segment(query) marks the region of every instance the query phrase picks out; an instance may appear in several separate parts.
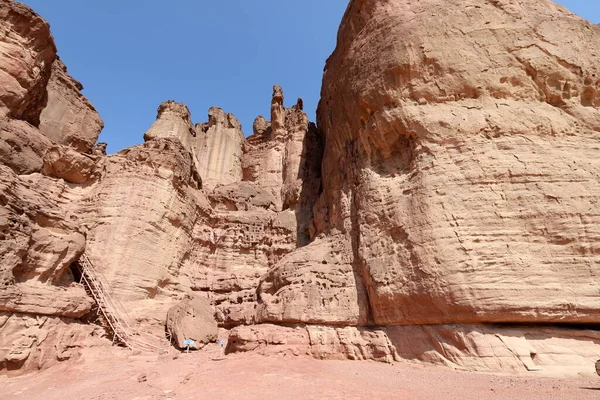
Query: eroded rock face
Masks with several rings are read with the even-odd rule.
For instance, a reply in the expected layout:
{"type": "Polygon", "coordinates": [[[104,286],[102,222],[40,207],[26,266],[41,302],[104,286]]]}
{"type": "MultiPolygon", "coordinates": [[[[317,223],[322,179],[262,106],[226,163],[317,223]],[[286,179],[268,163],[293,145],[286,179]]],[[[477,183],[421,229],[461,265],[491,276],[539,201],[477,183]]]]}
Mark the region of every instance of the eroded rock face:
{"type": "Polygon", "coordinates": [[[326,144],[323,166],[324,232],[342,231],[351,245],[358,274],[357,286],[366,285],[373,322],[378,325],[451,323],[458,322],[591,322],[597,320],[600,307],[597,254],[599,221],[593,210],[600,193],[598,179],[600,164],[595,154],[600,142],[597,93],[600,83],[600,62],[588,52],[597,46],[600,32],[591,24],[548,1],[384,1],[352,0],[340,29],[337,49],[327,63],[318,115],[319,127],[324,130],[326,144]]]}
{"type": "Polygon", "coordinates": [[[43,166],[43,158],[47,150],[52,146],[52,142],[37,129],[30,124],[24,121],[7,118],[0,118],[0,157],[3,164],[9,167],[18,174],[29,174],[39,172],[43,166]]]}
{"type": "Polygon", "coordinates": [[[208,189],[212,189],[218,185],[225,185],[240,181],[242,177],[241,160],[244,137],[240,123],[233,114],[226,113],[218,107],[212,107],[208,114],[208,122],[193,125],[191,121],[191,114],[186,105],[172,101],[166,101],[159,106],[157,119],[144,136],[146,141],[161,138],[170,138],[179,140],[187,151],[191,153],[196,167],[208,189]]]}
{"type": "Polygon", "coordinates": [[[69,146],[80,152],[88,152],[94,145],[105,124],[93,106],[81,93],[83,86],[67,73],[67,69],[62,60],[58,59],[53,63],[51,76],[47,86],[48,96],[48,103],[41,113],[39,129],[49,138],[56,143],[69,146]]]}
{"type": "Polygon", "coordinates": [[[38,315],[0,312],[0,335],[1,339],[0,354],[0,372],[11,374],[16,374],[26,371],[35,371],[50,367],[62,361],[78,358],[84,349],[106,346],[110,345],[110,341],[106,340],[104,329],[96,325],[85,325],[71,319],[38,315]]]}
{"type": "MultiPolygon", "coordinates": [[[[341,25],[337,48],[326,65],[318,121],[326,139],[322,169],[323,193],[313,208],[314,242],[287,255],[260,280],[258,317],[261,322],[324,324],[322,339],[310,337],[312,326],[289,328],[263,326],[236,328],[232,333],[232,352],[257,349],[334,357],[391,359],[410,358],[476,369],[513,370],[564,365],[563,355],[578,347],[586,354],[571,365],[585,371],[600,349],[594,332],[584,334],[592,343],[569,330],[515,329],[499,326],[479,326],[472,323],[510,322],[531,323],[566,322],[593,323],[600,309],[597,280],[598,221],[593,211],[600,192],[597,179],[600,166],[594,154],[599,144],[597,91],[600,64],[589,53],[600,33],[595,27],[551,2],[392,1],[352,0],[341,25]],[[385,352],[372,352],[362,332],[376,332],[367,326],[383,326],[385,352]],[[355,326],[353,335],[340,337],[339,326],[355,326]],[[554,339],[563,349],[545,347],[554,339]],[[315,343],[326,343],[326,351],[315,347],[315,343]],[[574,34],[578,44],[569,45],[574,34]]],[[[264,135],[277,130],[261,118],[255,122],[255,132],[264,135]]]]}
{"type": "Polygon", "coordinates": [[[553,327],[544,328],[523,326],[517,327],[463,324],[459,325],[420,325],[373,328],[337,327],[318,325],[307,325],[291,327],[265,324],[253,326],[243,326],[232,329],[226,352],[244,352],[251,351],[266,355],[301,355],[324,359],[373,360],[384,362],[407,360],[439,364],[458,369],[474,371],[500,371],[518,374],[536,373],[540,375],[582,377],[593,373],[592,366],[599,353],[600,337],[597,331],[564,329],[553,327]]]}
{"type": "MultiPolygon", "coordinates": [[[[103,328],[82,324],[80,319],[90,312],[93,302],[84,289],[75,279],[69,267],[84,252],[86,244],[85,230],[80,226],[80,216],[73,208],[78,189],[64,182],[83,183],[94,176],[95,164],[87,157],[70,148],[55,147],[56,142],[73,144],[61,136],[74,127],[74,120],[63,119],[41,132],[40,116],[47,107],[48,91],[54,88],[51,77],[56,60],[56,49],[47,23],[27,7],[16,2],[3,0],[0,3],[1,34],[0,45],[0,261],[0,371],[25,370],[40,368],[77,356],[81,347],[105,344],[103,328]],[[38,174],[45,165],[47,177],[38,174]]],[[[77,96],[79,101],[86,102],[77,89],[67,88],[62,91],[62,96],[77,96]]],[[[96,139],[99,129],[88,139],[90,146],[96,139]]],[[[72,81],[63,68],[61,78],[72,81]]],[[[88,118],[81,124],[92,125],[88,118]]],[[[86,130],[82,125],[78,130],[86,130]]]]}
{"type": "Polygon", "coordinates": [[[286,115],[277,140],[265,138],[265,149],[242,152],[241,127],[234,116],[216,108],[209,110],[209,123],[192,125],[190,112],[184,105],[170,101],[160,106],[157,120],[145,135],[146,143],[96,161],[94,183],[81,195],[78,212],[83,215],[87,236],[87,253],[96,267],[105,275],[115,293],[134,319],[148,330],[163,335],[163,323],[169,308],[194,292],[204,292],[215,308],[218,323],[225,327],[257,322],[257,288],[262,277],[287,254],[309,240],[312,204],[318,195],[319,181],[303,182],[319,174],[321,147],[315,128],[309,126],[306,116],[298,107],[281,111],[286,115]],[[242,159],[262,163],[269,158],[275,146],[282,152],[277,179],[252,181],[242,177],[242,159]],[[288,205],[281,203],[284,181],[297,186],[288,205]]]}
{"type": "Polygon", "coordinates": [[[2,42],[0,57],[2,61],[2,71],[0,75],[0,115],[26,121],[34,126],[38,126],[40,122],[40,113],[46,105],[48,96],[46,88],[51,74],[52,65],[56,59],[56,48],[50,32],[48,23],[26,6],[11,0],[1,0],[0,5],[0,18],[3,22],[0,31],[2,42]]]}
{"type": "Polygon", "coordinates": [[[111,343],[102,338],[105,334],[102,328],[82,324],[77,320],[91,311],[93,303],[82,286],[76,282],[70,270],[70,264],[78,258],[85,248],[85,238],[78,225],[78,217],[69,206],[63,194],[69,190],[64,184],[37,174],[22,178],[4,165],[0,165],[0,267],[0,362],[0,371],[20,370],[25,371],[49,366],[56,362],[79,356],[80,348],[111,343]]]}
{"type": "Polygon", "coordinates": [[[242,177],[242,147],[244,139],[241,125],[233,114],[227,113],[217,107],[213,107],[209,110],[208,123],[196,124],[196,134],[198,138],[197,148],[199,160],[199,172],[203,179],[205,186],[209,189],[219,185],[226,185],[241,181],[242,177]]]}
{"type": "Polygon", "coordinates": [[[58,199],[66,188],[47,178],[37,175],[22,179],[6,166],[0,165],[0,205],[0,234],[2,238],[0,245],[0,254],[2,261],[0,268],[0,276],[2,280],[0,287],[0,311],[77,318],[81,317],[91,309],[92,302],[81,286],[66,278],[70,264],[80,256],[85,247],[85,238],[77,226],[77,215],[58,199]]]}
{"type": "Polygon", "coordinates": [[[82,184],[90,182],[96,178],[98,173],[97,168],[98,157],[78,152],[68,147],[62,146],[54,146],[47,150],[43,160],[44,164],[42,170],[42,174],[59,178],[71,183],[82,184]]]}
{"type": "Polygon", "coordinates": [[[352,0],[341,25],[337,49],[327,63],[318,115],[319,129],[308,121],[301,101],[286,109],[282,88],[274,86],[270,121],[258,116],[247,140],[235,116],[211,107],[207,123],[194,124],[187,106],[170,100],[159,106],[157,119],[145,135],[146,143],[106,157],[106,145],[93,146],[102,123],[56,56],[47,25],[25,7],[0,0],[0,14],[8,21],[0,61],[7,63],[0,99],[0,258],[0,369],[41,367],[78,354],[74,341],[87,334],[102,343],[100,331],[78,320],[94,306],[69,267],[85,252],[109,284],[112,295],[127,309],[135,326],[156,336],[164,336],[165,321],[178,338],[199,338],[190,312],[213,310],[218,326],[232,328],[228,350],[390,362],[411,359],[470,369],[522,371],[541,368],[550,373],[584,373],[600,355],[600,340],[594,331],[535,324],[592,323],[599,319],[598,244],[600,222],[593,211],[600,195],[598,150],[600,139],[599,63],[590,54],[600,39],[598,29],[548,1],[390,0],[352,0]],[[206,297],[210,306],[184,299],[206,297]],[[511,327],[497,322],[530,324],[511,327]]]}

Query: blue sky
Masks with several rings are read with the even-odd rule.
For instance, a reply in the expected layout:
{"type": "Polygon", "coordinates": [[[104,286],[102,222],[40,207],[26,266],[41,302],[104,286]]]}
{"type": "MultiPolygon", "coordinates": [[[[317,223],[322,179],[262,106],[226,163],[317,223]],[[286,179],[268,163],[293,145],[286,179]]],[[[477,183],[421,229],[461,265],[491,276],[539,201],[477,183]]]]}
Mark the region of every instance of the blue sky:
{"type": "MultiPolygon", "coordinates": [[[[185,103],[190,108],[194,122],[206,122],[208,108],[215,105],[235,114],[241,122],[246,135],[251,134],[253,120],[259,113],[268,118],[272,85],[276,83],[283,86],[287,106],[294,105],[298,96],[304,98],[306,110],[312,121],[319,97],[323,67],[327,58],[334,49],[337,30],[348,0],[227,0],[219,1],[173,0],[169,2],[154,0],[22,0],[50,22],[60,55],[72,75],[84,85],[84,93],[96,107],[106,123],[100,140],[108,142],[110,153],[143,142],[143,134],[155,119],[157,106],[163,101],[170,99],[185,103]]],[[[595,23],[600,22],[600,0],[562,0],[557,2],[595,23]]]]}

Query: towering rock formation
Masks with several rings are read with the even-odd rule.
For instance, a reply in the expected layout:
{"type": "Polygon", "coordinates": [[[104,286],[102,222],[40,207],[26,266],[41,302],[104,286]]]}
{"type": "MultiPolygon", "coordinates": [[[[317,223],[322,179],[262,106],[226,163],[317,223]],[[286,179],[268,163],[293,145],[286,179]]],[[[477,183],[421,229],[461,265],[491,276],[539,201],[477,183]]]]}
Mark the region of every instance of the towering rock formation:
{"type": "Polygon", "coordinates": [[[96,142],[104,124],[102,120],[92,105],[81,93],[83,86],[69,75],[66,66],[59,58],[52,65],[52,70],[47,89],[48,93],[48,101],[40,116],[40,122],[39,129],[49,138],[56,143],[62,144],[73,148],[79,152],[88,152],[96,142]]]}
{"type": "MultiPolygon", "coordinates": [[[[12,370],[24,368],[40,368],[76,355],[81,347],[100,343],[101,328],[76,322],[92,309],[93,303],[82,286],[76,284],[69,266],[84,252],[86,240],[78,215],[72,208],[69,184],[37,174],[43,167],[45,154],[60,133],[68,131],[69,120],[58,121],[52,135],[38,130],[49,97],[47,88],[51,86],[53,66],[57,63],[56,49],[47,23],[28,8],[13,1],[1,0],[0,5],[0,30],[2,35],[0,50],[0,304],[0,370],[12,370]]],[[[64,89],[63,93],[66,99],[82,99],[79,86],[64,89]]],[[[89,142],[95,142],[100,129],[88,133],[89,142]]],[[[90,109],[90,118],[100,122],[99,117],[90,109]]],[[[83,173],[84,168],[76,168],[76,175],[83,173]]],[[[58,168],[69,175],[70,168],[58,168]]],[[[64,79],[72,79],[62,70],[64,79]]],[[[56,141],[73,145],[70,141],[56,141]]]]}
{"type": "Polygon", "coordinates": [[[256,291],[260,278],[285,255],[308,241],[312,206],[318,195],[321,149],[317,131],[298,106],[286,110],[282,105],[283,92],[276,86],[273,103],[280,102],[281,107],[272,117],[280,123],[274,136],[269,128],[243,141],[241,126],[234,116],[214,107],[209,110],[209,122],[193,125],[187,106],[171,101],[161,104],[156,121],[145,134],[146,144],[121,151],[105,160],[98,181],[82,197],[80,213],[85,216],[88,230],[87,252],[106,277],[129,313],[149,330],[161,332],[167,310],[193,292],[208,297],[214,304],[218,321],[224,327],[256,321],[257,296],[256,291]],[[283,205],[283,187],[289,188],[285,196],[290,200],[283,205]],[[254,176],[243,174],[243,170],[260,171],[254,176]],[[270,170],[262,174],[265,165],[271,165],[270,170]]]}
{"type": "Polygon", "coordinates": [[[26,7],[9,0],[0,0],[3,36],[0,51],[0,370],[40,368],[76,355],[79,347],[106,343],[102,329],[84,322],[94,305],[77,278],[75,263],[85,251],[138,328],[162,336],[168,309],[182,305],[211,303],[219,326],[232,329],[227,350],[310,355],[321,358],[373,359],[388,362],[406,358],[482,370],[533,370],[567,373],[589,372],[600,353],[600,336],[588,328],[600,317],[599,219],[593,208],[600,198],[598,149],[600,142],[600,63],[594,54],[600,35],[599,29],[549,1],[501,0],[352,0],[340,28],[337,47],[326,66],[318,115],[319,128],[309,122],[300,99],[292,108],[285,108],[282,88],[274,86],[270,121],[258,116],[247,140],[235,116],[211,107],[206,123],[193,124],[188,107],[170,100],[160,105],[156,121],[145,134],[145,143],[108,156],[96,141],[103,122],[59,60],[46,23],[26,7]]]}
{"type": "Polygon", "coordinates": [[[449,2],[425,1],[352,1],[341,26],[338,47],[327,64],[318,119],[326,138],[323,172],[327,231],[341,230],[352,244],[358,276],[367,289],[373,322],[377,325],[431,324],[464,322],[595,322],[600,314],[599,280],[600,219],[593,209],[600,196],[600,163],[595,153],[600,143],[600,114],[599,109],[600,63],[597,57],[587,55],[600,37],[599,29],[549,1],[475,1],[455,0],[449,2]]]}
{"type": "Polygon", "coordinates": [[[578,324],[595,323],[600,315],[599,219],[594,206],[600,196],[598,176],[600,62],[594,54],[600,35],[598,28],[549,1],[432,1],[352,0],[340,28],[336,50],[327,62],[317,120],[326,140],[322,169],[323,192],[314,210],[317,240],[282,259],[263,279],[259,288],[259,315],[262,322],[323,324],[328,325],[290,328],[263,326],[238,328],[233,332],[232,349],[246,350],[271,345],[266,352],[291,351],[329,358],[343,352],[350,358],[416,358],[476,368],[511,369],[559,366],[566,355],[575,352],[581,357],[574,364],[591,365],[600,352],[597,333],[552,329],[491,327],[475,323],[578,324]],[[351,330],[334,325],[384,327],[351,330]]]}
{"type": "Polygon", "coordinates": [[[217,185],[226,185],[240,181],[242,177],[242,145],[245,140],[241,125],[233,114],[226,113],[218,107],[212,107],[209,111],[207,124],[196,124],[196,132],[198,139],[197,151],[199,155],[200,165],[199,172],[203,179],[204,187],[213,188],[217,185]]]}

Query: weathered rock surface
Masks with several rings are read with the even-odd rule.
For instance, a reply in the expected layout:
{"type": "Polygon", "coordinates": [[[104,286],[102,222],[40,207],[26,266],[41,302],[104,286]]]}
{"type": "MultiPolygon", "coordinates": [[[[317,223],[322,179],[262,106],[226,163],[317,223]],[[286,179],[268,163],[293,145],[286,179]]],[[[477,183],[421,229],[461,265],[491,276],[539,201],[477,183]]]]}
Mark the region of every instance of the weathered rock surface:
{"type": "Polygon", "coordinates": [[[171,337],[174,344],[181,349],[187,348],[188,346],[184,344],[186,340],[193,340],[194,344],[189,347],[197,350],[205,347],[208,343],[216,341],[218,332],[218,326],[214,316],[214,309],[206,299],[198,296],[191,296],[185,298],[182,302],[174,306],[168,311],[166,321],[166,328],[171,337]]]}
{"type": "Polygon", "coordinates": [[[78,152],[68,147],[62,146],[54,146],[47,150],[43,160],[42,174],[64,179],[65,181],[78,184],[84,184],[93,180],[97,177],[96,165],[98,161],[98,157],[78,152]]]}
{"type": "Polygon", "coordinates": [[[270,137],[262,139],[266,147],[262,150],[241,144],[241,127],[234,116],[216,108],[209,110],[209,123],[193,126],[188,109],[184,105],[170,101],[160,106],[157,120],[145,135],[146,143],[108,157],[102,162],[101,175],[97,184],[89,188],[82,199],[80,213],[86,216],[87,238],[87,253],[110,282],[113,289],[133,317],[149,329],[159,332],[168,309],[192,292],[204,292],[216,308],[217,320],[223,327],[256,322],[257,300],[256,289],[262,276],[284,256],[308,240],[312,204],[318,193],[318,178],[304,185],[302,180],[318,176],[321,152],[319,139],[314,127],[309,127],[306,116],[298,107],[281,111],[289,116],[280,129],[280,138],[272,140],[282,152],[279,166],[272,179],[248,180],[242,176],[242,160],[248,165],[257,165],[269,160],[273,146],[270,137]],[[282,186],[286,172],[295,177],[293,183],[301,188],[285,208],[282,202],[282,186]],[[284,150],[294,140],[300,147],[288,156],[284,150]],[[207,182],[197,174],[203,172],[209,177],[207,182]],[[305,149],[317,149],[310,154],[305,149]]]}
{"type": "Polygon", "coordinates": [[[352,0],[342,23],[335,52],[327,62],[318,114],[319,129],[308,121],[301,101],[286,109],[282,88],[274,86],[270,121],[258,116],[247,140],[235,116],[211,107],[207,123],[194,124],[187,106],[170,100],[162,104],[143,144],[106,157],[106,144],[93,146],[103,123],[59,60],[47,24],[24,6],[0,0],[4,38],[0,41],[0,297],[0,369],[41,367],[76,354],[81,335],[93,335],[92,346],[102,334],[80,321],[94,305],[70,268],[85,251],[137,329],[164,337],[165,320],[179,345],[188,337],[201,342],[216,329],[212,322],[205,336],[203,316],[214,315],[219,326],[232,329],[228,350],[393,362],[405,358],[477,370],[587,372],[600,356],[600,337],[590,329],[600,315],[599,275],[600,218],[594,210],[600,196],[598,150],[600,146],[600,63],[595,55],[600,30],[550,2],[447,0],[352,0]]]}
{"type": "Polygon", "coordinates": [[[9,167],[19,174],[28,174],[36,172],[40,172],[43,166],[43,158],[48,148],[52,146],[52,142],[37,129],[28,123],[24,121],[6,118],[0,118],[0,157],[3,164],[9,167]]]}
{"type": "Polygon", "coordinates": [[[0,371],[15,374],[24,371],[34,371],[50,367],[62,361],[79,358],[82,350],[94,347],[109,346],[110,342],[105,337],[105,330],[95,325],[86,325],[71,319],[37,315],[0,312],[0,371]]]}
{"type": "MultiPolygon", "coordinates": [[[[40,116],[54,99],[54,93],[48,106],[48,91],[54,92],[53,66],[61,66],[61,79],[74,83],[56,57],[56,49],[47,23],[27,7],[14,1],[2,0],[0,6],[0,88],[0,261],[0,370],[33,369],[48,366],[55,362],[77,356],[81,347],[107,343],[101,339],[103,329],[82,324],[78,319],[90,312],[93,302],[81,285],[75,282],[70,266],[85,251],[86,239],[78,215],[72,207],[71,201],[75,199],[73,188],[63,181],[50,178],[38,174],[45,165],[48,176],[65,178],[69,182],[81,183],[92,178],[94,168],[88,157],[67,148],[53,147],[57,142],[72,144],[69,140],[62,140],[70,128],[85,133],[87,128],[92,129],[89,119],[81,122],[84,126],[75,126],[73,121],[64,119],[40,132],[40,116]]],[[[78,101],[86,102],[78,88],[63,89],[62,96],[77,96],[78,101]]],[[[87,139],[90,145],[80,150],[88,150],[99,135],[99,128],[87,139]]]]}
{"type": "Polygon", "coordinates": [[[209,111],[208,122],[196,125],[197,142],[196,146],[199,159],[199,172],[206,188],[213,188],[217,185],[226,185],[241,181],[242,177],[242,149],[244,138],[241,125],[233,114],[226,113],[218,107],[212,107],[209,111]]]}
{"type": "Polygon", "coordinates": [[[76,320],[89,312],[93,302],[82,286],[74,281],[69,266],[85,249],[85,237],[78,228],[76,214],[64,204],[68,201],[62,197],[67,189],[65,185],[37,174],[22,179],[6,166],[0,165],[0,261],[0,366],[0,370],[22,369],[27,370],[49,366],[56,362],[78,356],[81,347],[111,343],[101,340],[103,329],[82,324],[76,320]]]}
{"type": "MultiPolygon", "coordinates": [[[[600,311],[598,243],[600,222],[593,206],[600,196],[598,150],[600,143],[596,97],[600,65],[596,57],[581,56],[597,45],[600,33],[593,26],[550,2],[505,1],[484,3],[467,1],[356,1],[350,4],[340,30],[337,49],[327,63],[318,118],[325,135],[322,207],[320,226],[326,236],[341,231],[354,272],[356,290],[366,286],[370,317],[375,325],[493,322],[595,322],[600,311]]],[[[314,283],[299,269],[267,301],[266,308],[278,308],[293,321],[306,320],[305,309],[287,301],[288,292],[298,293],[298,281],[306,280],[304,292],[314,283]]],[[[335,304],[353,302],[354,292],[348,289],[346,301],[338,299],[330,310],[335,315],[335,304]]]]}
{"type": "MultiPolygon", "coordinates": [[[[412,358],[474,369],[512,370],[559,366],[579,371],[591,364],[599,349],[596,334],[555,328],[510,328],[472,323],[512,322],[527,323],[594,323],[600,311],[598,271],[598,220],[593,204],[598,201],[600,165],[595,154],[599,146],[597,93],[600,63],[589,52],[598,42],[598,29],[551,2],[499,1],[482,2],[393,1],[355,0],[350,3],[339,32],[338,46],[326,65],[318,121],[326,139],[322,168],[323,193],[313,209],[316,241],[284,257],[262,279],[259,288],[259,322],[326,324],[323,341],[314,340],[308,332],[315,327],[273,328],[268,325],[236,328],[232,333],[232,351],[245,351],[270,345],[285,352],[318,355],[322,350],[313,343],[327,342],[326,358],[344,354],[349,358],[412,358]],[[375,355],[364,336],[364,325],[384,326],[387,353],[375,355]],[[339,330],[355,329],[353,334],[340,339],[339,330]],[[568,358],[575,351],[578,360],[568,358]]],[[[260,119],[254,124],[257,133],[277,130],[260,119]]]]}
{"type": "Polygon", "coordinates": [[[201,182],[190,154],[177,139],[155,139],[105,158],[102,162],[101,174],[97,182],[80,193],[76,205],[77,213],[82,216],[82,224],[86,229],[86,254],[109,283],[114,296],[121,302],[132,318],[154,326],[156,334],[164,335],[164,323],[167,311],[171,306],[183,298],[184,293],[178,288],[180,263],[187,258],[191,248],[194,223],[207,215],[210,205],[200,190],[201,182]]]}
{"type": "Polygon", "coordinates": [[[46,88],[51,74],[52,65],[56,59],[56,48],[50,32],[48,23],[26,6],[11,0],[1,0],[0,5],[0,18],[3,22],[0,28],[0,35],[2,39],[2,45],[0,49],[0,57],[2,61],[0,68],[0,115],[26,121],[34,126],[38,126],[40,122],[40,113],[46,105],[48,96],[46,88]]]}
{"type": "Polygon", "coordinates": [[[85,248],[85,238],[76,225],[77,215],[71,210],[67,210],[64,203],[60,201],[60,193],[66,190],[65,186],[38,175],[33,175],[25,179],[21,179],[5,166],[0,165],[0,238],[0,257],[2,261],[0,268],[0,311],[78,318],[87,313],[91,308],[92,302],[80,285],[64,280],[71,263],[79,257],[85,248]]]}
{"type": "Polygon", "coordinates": [[[67,69],[62,60],[58,59],[53,63],[51,76],[47,86],[48,96],[48,101],[40,116],[40,130],[55,143],[69,146],[80,152],[87,152],[94,146],[104,125],[103,121],[91,103],[81,93],[83,86],[67,73],[67,69]]]}
{"type": "Polygon", "coordinates": [[[232,330],[228,341],[227,352],[239,352],[252,351],[267,355],[306,355],[323,359],[375,360],[385,362],[408,360],[440,364],[454,368],[475,371],[500,371],[524,374],[534,371],[537,375],[579,377],[593,374],[593,363],[600,353],[600,336],[598,331],[529,326],[515,327],[464,324],[458,325],[421,325],[372,328],[338,327],[311,325],[291,327],[264,324],[262,325],[237,327],[232,330]]]}
{"type": "Polygon", "coordinates": [[[341,235],[317,239],[312,243],[287,255],[262,278],[258,291],[259,306],[258,310],[259,322],[300,323],[342,325],[365,325],[368,321],[368,300],[364,291],[355,285],[356,278],[351,257],[352,252],[341,235]]]}

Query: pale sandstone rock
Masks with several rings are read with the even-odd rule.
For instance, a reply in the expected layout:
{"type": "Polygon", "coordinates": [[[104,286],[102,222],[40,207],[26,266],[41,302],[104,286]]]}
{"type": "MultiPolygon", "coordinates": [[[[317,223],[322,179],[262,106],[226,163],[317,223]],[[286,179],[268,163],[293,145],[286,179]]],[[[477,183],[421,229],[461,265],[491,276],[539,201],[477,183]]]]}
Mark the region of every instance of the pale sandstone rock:
{"type": "Polygon", "coordinates": [[[142,145],[130,148],[108,157],[104,161],[100,180],[81,194],[77,211],[82,217],[87,233],[86,251],[95,266],[109,283],[114,296],[121,302],[132,318],[153,324],[156,332],[163,331],[167,310],[179,300],[186,291],[178,287],[180,263],[188,257],[193,241],[193,228],[197,220],[204,220],[211,207],[206,198],[199,190],[201,183],[190,154],[177,139],[154,139],[142,145]]]}
{"type": "Polygon", "coordinates": [[[39,129],[49,138],[56,143],[69,146],[81,152],[88,152],[96,142],[103,127],[104,123],[91,103],[81,93],[83,86],[69,75],[66,67],[61,60],[57,59],[52,66],[52,73],[47,87],[48,95],[48,103],[41,113],[39,129]]]}
{"type": "Polygon", "coordinates": [[[184,105],[170,100],[162,103],[159,107],[157,113],[157,119],[144,135],[144,139],[148,141],[161,138],[167,138],[178,139],[188,151],[192,152],[192,140],[195,136],[195,129],[191,122],[191,115],[189,109],[184,105]]]}
{"type": "Polygon", "coordinates": [[[574,377],[589,376],[593,374],[593,363],[600,353],[600,336],[597,331],[564,329],[553,327],[514,327],[464,324],[460,325],[403,326],[375,328],[336,327],[315,325],[291,327],[264,324],[253,326],[242,326],[231,329],[226,352],[244,352],[251,351],[267,355],[307,355],[322,359],[374,360],[386,362],[405,360],[441,364],[454,368],[475,371],[501,371],[519,374],[535,373],[542,376],[570,376],[574,377]]]}
{"type": "Polygon", "coordinates": [[[241,125],[233,114],[226,113],[218,107],[212,107],[209,111],[208,122],[196,125],[197,142],[196,146],[199,160],[199,172],[207,189],[213,188],[218,185],[225,185],[242,181],[242,149],[244,138],[241,125]]]}
{"type": "Polygon", "coordinates": [[[78,213],[84,215],[87,231],[87,252],[96,266],[108,280],[115,295],[123,304],[133,319],[147,329],[159,333],[168,309],[194,290],[204,292],[216,309],[217,320],[222,327],[256,322],[257,298],[256,289],[262,276],[286,255],[298,247],[300,235],[304,244],[308,240],[312,206],[311,199],[316,199],[320,182],[316,179],[304,184],[301,178],[311,179],[319,174],[321,143],[314,127],[310,127],[300,104],[284,113],[280,137],[272,143],[266,138],[263,147],[253,149],[251,156],[246,152],[242,157],[257,164],[269,158],[269,150],[276,147],[282,152],[277,177],[272,180],[242,180],[240,159],[236,154],[241,128],[235,117],[217,108],[211,108],[208,124],[200,124],[193,133],[188,108],[175,102],[165,102],[160,106],[157,120],[145,135],[146,143],[106,158],[103,162],[98,183],[83,192],[78,213]],[[282,186],[287,172],[290,184],[290,204],[284,208],[282,202],[282,186]],[[208,173],[210,184],[202,178],[202,186],[197,171],[208,173]],[[297,145],[287,146],[291,141],[297,145]]]}
{"type": "Polygon", "coordinates": [[[191,153],[196,167],[208,189],[211,189],[220,184],[224,185],[240,181],[242,177],[241,163],[242,145],[244,138],[240,124],[234,115],[226,113],[218,107],[212,107],[209,111],[208,122],[194,126],[191,121],[191,114],[186,105],[172,101],[166,101],[159,106],[157,119],[143,137],[147,141],[162,138],[178,139],[185,149],[191,153]]]}
{"type": "Polygon", "coordinates": [[[167,311],[166,326],[167,331],[171,336],[173,342],[178,348],[182,349],[189,348],[183,343],[187,340],[193,340],[194,344],[189,347],[198,350],[206,346],[208,343],[216,341],[218,330],[218,326],[214,316],[214,309],[206,299],[198,296],[189,296],[167,311]]]}

